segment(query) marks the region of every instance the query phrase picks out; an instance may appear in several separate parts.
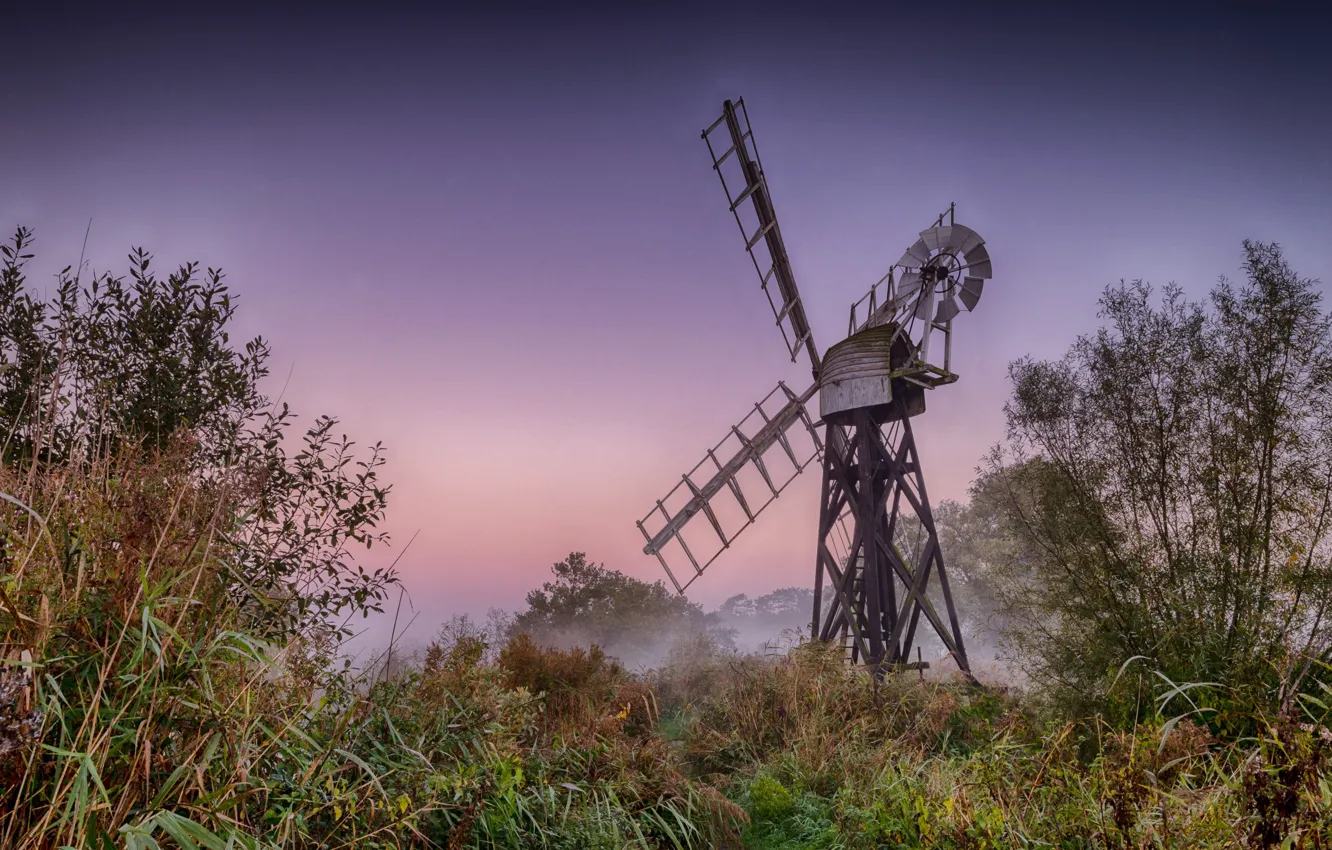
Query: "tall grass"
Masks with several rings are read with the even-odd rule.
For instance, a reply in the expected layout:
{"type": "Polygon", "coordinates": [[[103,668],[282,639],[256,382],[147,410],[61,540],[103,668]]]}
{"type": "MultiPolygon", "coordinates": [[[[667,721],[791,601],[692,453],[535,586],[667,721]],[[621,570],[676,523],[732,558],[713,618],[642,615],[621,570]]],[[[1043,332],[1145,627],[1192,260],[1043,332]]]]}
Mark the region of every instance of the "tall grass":
{"type": "Polygon", "coordinates": [[[507,667],[483,664],[467,643],[433,647],[419,670],[384,681],[358,676],[339,663],[336,635],[311,628],[278,646],[263,641],[242,595],[230,584],[238,523],[246,522],[225,476],[199,477],[188,442],[179,440],[160,452],[124,448],[114,457],[86,466],[0,468],[0,528],[5,534],[0,579],[0,787],[0,846],[7,848],[95,848],[666,847],[711,846],[741,814],[734,804],[676,772],[655,730],[651,694],[603,657],[554,654],[518,644],[508,649],[507,667]],[[561,683],[580,669],[586,675],[572,686],[561,683]]]}
{"type": "MultiPolygon", "coordinates": [[[[392,807],[369,772],[348,783],[354,760],[335,753],[339,740],[314,721],[314,687],[328,683],[282,670],[308,651],[301,640],[281,648],[264,645],[245,630],[229,589],[220,581],[233,514],[227,482],[205,482],[191,471],[190,446],[180,442],[164,452],[143,455],[132,449],[86,468],[31,469],[23,476],[0,468],[0,489],[12,496],[0,517],[6,535],[4,588],[13,604],[3,622],[6,655],[27,657],[33,680],[22,699],[36,708],[42,722],[31,743],[1,757],[8,782],[0,799],[0,845],[18,848],[181,845],[258,847],[282,844],[299,833],[326,844],[320,833],[327,803],[293,818],[272,818],[283,806],[282,776],[298,764],[303,787],[317,787],[334,777],[391,812],[392,807]],[[266,819],[273,820],[271,830],[255,828],[266,819]]],[[[364,837],[407,815],[372,819],[359,824],[347,838],[364,837]]]]}
{"type": "Polygon", "coordinates": [[[966,684],[901,677],[878,682],[866,674],[845,669],[829,648],[804,645],[782,660],[737,659],[723,665],[710,682],[696,670],[678,671],[685,682],[707,681],[700,691],[676,686],[674,703],[693,767],[722,784],[753,818],[744,834],[745,846],[759,848],[917,848],[1332,847],[1332,780],[1326,759],[1332,736],[1322,721],[1327,709],[1317,699],[1302,713],[1252,719],[1264,730],[1259,736],[1236,739],[1217,737],[1219,710],[1196,710],[1221,698],[1204,693],[1218,686],[1179,686],[1164,680],[1154,720],[1131,728],[1115,728],[1098,719],[1074,723],[1039,714],[1028,700],[998,688],[979,690],[966,684]]]}
{"type": "Polygon", "coordinates": [[[459,632],[390,676],[359,676],[341,659],[337,631],[313,624],[277,642],[254,612],[255,593],[234,585],[247,521],[241,482],[226,475],[200,475],[192,442],[181,437],[153,451],[127,444],[94,462],[0,468],[0,847],[26,850],[133,848],[678,848],[736,846],[759,848],[1332,847],[1332,782],[1328,769],[1328,687],[1305,689],[1274,717],[1240,712],[1241,701],[1219,684],[1177,684],[1158,676],[1150,722],[1127,728],[1047,717],[1014,693],[910,676],[879,680],[845,666],[835,649],[807,644],[780,658],[742,657],[702,643],[678,647],[663,670],[633,676],[598,649],[545,649],[523,635],[490,647],[483,635],[459,632]]]}

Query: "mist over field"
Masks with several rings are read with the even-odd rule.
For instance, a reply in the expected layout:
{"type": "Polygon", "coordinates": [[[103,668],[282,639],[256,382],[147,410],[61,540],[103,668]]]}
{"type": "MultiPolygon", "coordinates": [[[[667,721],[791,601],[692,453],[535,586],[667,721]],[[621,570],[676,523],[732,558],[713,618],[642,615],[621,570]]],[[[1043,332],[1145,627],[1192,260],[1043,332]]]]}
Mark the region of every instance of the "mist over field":
{"type": "Polygon", "coordinates": [[[5,9],[0,63],[0,847],[4,850],[978,850],[1321,850],[1332,846],[1332,101],[1331,7],[1221,3],[814,5],[636,4],[95,4],[49,0],[5,9]]]}

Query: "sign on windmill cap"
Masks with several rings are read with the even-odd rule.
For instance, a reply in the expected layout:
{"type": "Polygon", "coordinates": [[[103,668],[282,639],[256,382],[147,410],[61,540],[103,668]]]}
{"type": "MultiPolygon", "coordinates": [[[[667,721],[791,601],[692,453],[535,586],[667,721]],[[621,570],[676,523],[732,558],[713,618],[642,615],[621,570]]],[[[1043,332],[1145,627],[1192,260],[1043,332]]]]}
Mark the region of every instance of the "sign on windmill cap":
{"type": "Polygon", "coordinates": [[[868,409],[872,418],[881,422],[900,418],[901,412],[895,401],[903,402],[907,417],[925,412],[924,388],[891,377],[893,372],[909,363],[911,348],[898,332],[899,326],[893,322],[865,329],[828,349],[823,359],[819,391],[821,416],[825,421],[840,424],[849,423],[856,411],[868,409]]]}

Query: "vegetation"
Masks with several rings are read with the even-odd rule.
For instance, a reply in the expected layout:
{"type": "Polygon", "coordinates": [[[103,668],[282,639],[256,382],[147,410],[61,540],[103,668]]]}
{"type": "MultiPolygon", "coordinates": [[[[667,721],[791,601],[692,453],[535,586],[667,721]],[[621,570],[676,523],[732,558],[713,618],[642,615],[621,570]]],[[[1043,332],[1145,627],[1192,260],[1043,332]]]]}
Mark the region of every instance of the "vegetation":
{"type": "Polygon", "coordinates": [[[1246,244],[1248,284],[1217,287],[1209,306],[1189,305],[1171,288],[1156,308],[1145,285],[1111,287],[1104,301],[1109,326],[1057,364],[1017,363],[1008,442],[975,485],[970,503],[940,506],[940,520],[974,624],[1003,634],[1034,677],[1027,693],[911,674],[881,678],[847,667],[835,647],[804,643],[785,653],[743,654],[731,644],[736,623],[806,621],[812,600],[798,588],[729,602],[718,615],[573,553],[515,617],[453,621],[419,657],[356,672],[342,653],[348,618],[378,611],[397,576],[361,565],[355,554],[378,544],[389,489],[378,482],[381,447],[361,452],[324,416],[302,433],[258,391],[268,350],[261,340],[233,349],[226,330],[233,311],[219,273],[187,266],[161,281],[141,250],[131,255],[130,283],[63,276],[49,304],[28,297],[23,269],[32,235],[23,230],[5,249],[0,306],[0,535],[0,846],[33,850],[64,848],[878,848],[1332,847],[1325,511],[1332,489],[1326,452],[1327,326],[1311,284],[1293,274],[1274,247],[1246,244]],[[629,659],[650,650],[665,660],[645,671],[629,659]]]}
{"type": "Polygon", "coordinates": [[[1187,302],[1178,287],[1165,287],[1158,307],[1143,282],[1109,287],[1101,301],[1107,328],[1079,340],[1059,363],[1020,361],[1012,366],[1014,393],[1008,407],[1010,445],[990,458],[991,482],[1015,546],[995,564],[1011,638],[1036,679],[1075,713],[1105,711],[1109,684],[1125,660],[1139,655],[1173,681],[1229,682],[1227,704],[1209,706],[1214,713],[1245,709],[1286,710],[1332,649],[1332,339],[1314,282],[1297,276],[1274,246],[1245,242],[1245,284],[1218,283],[1206,305],[1187,302]]]}
{"type": "Polygon", "coordinates": [[[512,633],[525,632],[546,645],[571,646],[597,645],[615,652],[624,662],[637,666],[655,659],[673,639],[704,633],[729,643],[732,636],[722,628],[718,615],[705,613],[701,607],[681,595],[670,593],[662,582],[648,583],[587,561],[585,553],[575,552],[552,567],[554,579],[527,593],[527,610],[518,614],[509,628],[512,633]]]}
{"type": "Polygon", "coordinates": [[[188,445],[151,456],[118,456],[114,475],[106,465],[75,476],[35,476],[35,488],[6,474],[2,490],[23,493],[25,506],[4,505],[11,571],[6,577],[6,643],[14,660],[0,693],[0,845],[13,848],[100,847],[446,847],[470,837],[489,846],[521,846],[520,837],[541,829],[562,847],[620,847],[628,839],[652,843],[685,829],[685,840],[731,806],[721,796],[656,765],[649,722],[650,697],[599,652],[539,652],[529,641],[509,644],[499,667],[479,667],[480,646],[464,642],[430,651],[421,670],[384,682],[339,668],[330,631],[307,630],[279,647],[257,635],[244,608],[228,595],[226,522],[235,510],[220,492],[191,480],[188,445]]]}
{"type": "MultiPolygon", "coordinates": [[[[723,628],[734,634],[736,646],[753,651],[779,651],[781,647],[793,645],[809,632],[814,596],[812,588],[788,587],[774,590],[766,594],[752,598],[745,594],[737,594],[724,601],[716,612],[723,628]]],[[[832,601],[826,600],[825,610],[832,601]]]]}
{"type": "Polygon", "coordinates": [[[231,346],[226,326],[236,311],[219,270],[209,269],[201,278],[197,263],[183,266],[162,280],[151,270],[152,256],[138,248],[129,255],[129,281],[105,273],[85,282],[70,266],[60,272],[52,300],[42,303],[27,289],[24,265],[32,256],[33,233],[22,227],[0,250],[0,422],[7,466],[37,457],[50,461],[92,460],[112,454],[128,438],[146,448],[160,448],[183,427],[200,443],[195,450],[201,458],[222,463],[235,448],[241,430],[267,403],[257,384],[266,375],[269,350],[262,337],[250,341],[239,351],[231,346]]]}
{"type": "Polygon", "coordinates": [[[1322,711],[1266,724],[1258,738],[1224,743],[1186,717],[1187,700],[1182,692],[1158,703],[1146,723],[1124,729],[1097,723],[1050,722],[1010,693],[900,677],[877,683],[866,673],[848,673],[837,654],[811,644],[776,662],[754,659],[732,664],[688,710],[687,758],[700,775],[713,777],[744,806],[752,821],[742,831],[744,846],[765,848],[886,847],[1009,848],[1039,846],[1078,848],[1131,847],[1219,847],[1325,846],[1332,833],[1332,797],[1323,770],[1322,711]]]}

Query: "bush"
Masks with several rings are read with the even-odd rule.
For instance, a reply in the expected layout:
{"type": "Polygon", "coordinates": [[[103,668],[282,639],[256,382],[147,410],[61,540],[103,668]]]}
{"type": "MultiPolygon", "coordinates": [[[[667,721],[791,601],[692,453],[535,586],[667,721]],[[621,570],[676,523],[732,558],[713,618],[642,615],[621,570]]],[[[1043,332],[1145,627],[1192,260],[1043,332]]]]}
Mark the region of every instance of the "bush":
{"type": "MultiPolygon", "coordinates": [[[[1137,692],[1111,706],[1111,685],[1128,659],[1145,656],[1168,682],[1227,682],[1227,698],[1237,712],[1278,713],[1309,685],[1310,662],[1332,652],[1332,581],[1325,566],[1332,548],[1327,519],[1332,494],[1332,325],[1314,281],[1297,276],[1276,245],[1244,242],[1244,283],[1219,282],[1205,304],[1187,302],[1178,286],[1165,286],[1158,300],[1142,281],[1108,287],[1100,301],[1107,326],[1076,341],[1061,361],[1012,363],[1013,396],[1006,408],[1010,433],[1007,450],[993,454],[988,470],[1018,551],[995,561],[1011,640],[1029,663],[1031,673],[1069,713],[1088,716],[1114,708],[1147,713],[1161,680],[1131,669],[1126,676],[1137,692]]],[[[1132,712],[1117,719],[1128,726],[1148,715],[1132,712]]]]}
{"type": "Polygon", "coordinates": [[[760,775],[751,782],[748,789],[749,811],[753,818],[766,821],[777,820],[791,813],[795,807],[791,792],[778,780],[768,775],[760,775]]]}

